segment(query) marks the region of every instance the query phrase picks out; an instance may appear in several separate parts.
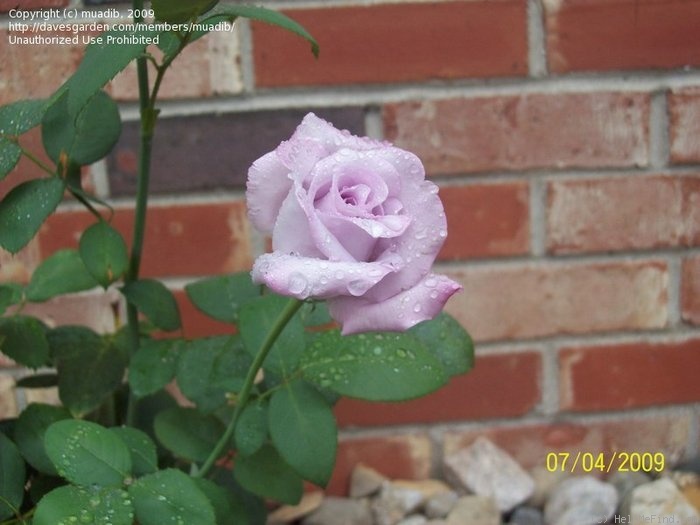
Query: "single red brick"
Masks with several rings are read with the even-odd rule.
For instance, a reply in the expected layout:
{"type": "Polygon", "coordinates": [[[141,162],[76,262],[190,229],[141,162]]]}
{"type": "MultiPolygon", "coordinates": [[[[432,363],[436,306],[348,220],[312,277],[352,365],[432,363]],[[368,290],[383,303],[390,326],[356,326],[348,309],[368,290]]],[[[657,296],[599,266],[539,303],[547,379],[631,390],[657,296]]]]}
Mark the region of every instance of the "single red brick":
{"type": "Polygon", "coordinates": [[[404,403],[373,403],[343,398],[336,407],[335,412],[340,426],[374,426],[427,423],[446,421],[521,416],[532,410],[540,400],[541,359],[538,353],[522,353],[478,356],[473,370],[467,374],[453,378],[449,384],[436,392],[424,397],[404,403]],[[509,388],[502,388],[505,383],[509,388]]]}
{"type": "Polygon", "coordinates": [[[384,106],[385,132],[387,139],[417,154],[423,160],[430,175],[499,170],[519,170],[542,167],[560,168],[573,167],[601,167],[646,166],[648,162],[648,140],[649,96],[641,93],[596,92],[516,95],[403,102],[384,106]]]}
{"type": "Polygon", "coordinates": [[[603,263],[572,263],[500,265],[455,268],[446,273],[463,285],[464,291],[455,295],[447,304],[447,310],[463,324],[477,341],[530,338],[560,334],[580,334],[624,330],[641,330],[665,327],[667,323],[668,272],[665,263],[658,261],[632,261],[603,263]]]}
{"type": "Polygon", "coordinates": [[[697,210],[697,204],[700,199],[700,177],[651,176],[647,177],[632,176],[602,179],[551,181],[548,186],[547,241],[548,251],[555,253],[567,253],[683,246],[695,244],[700,239],[700,214],[697,210]]]}
{"type": "Polygon", "coordinates": [[[455,187],[445,187],[440,190],[440,196],[444,205],[447,218],[449,234],[438,259],[448,260],[481,257],[527,254],[529,250],[529,189],[526,183],[503,183],[501,184],[483,184],[455,187]]]}
{"type": "Polygon", "coordinates": [[[575,71],[662,68],[676,68],[700,64],[700,43],[697,38],[700,21],[700,3],[696,0],[613,0],[545,0],[545,19],[547,35],[547,47],[550,71],[560,73],[575,71]]]}
{"type": "Polygon", "coordinates": [[[373,5],[291,10],[284,13],[301,23],[320,43],[320,56],[317,61],[310,52],[308,43],[276,27],[258,23],[252,24],[256,85],[264,87],[396,82],[479,77],[526,75],[527,69],[526,4],[519,0],[480,1],[467,2],[402,3],[398,5],[373,5]]]}
{"type": "Polygon", "coordinates": [[[668,98],[670,137],[670,159],[672,163],[677,164],[700,162],[700,115],[700,88],[685,88],[671,93],[668,98]]]}
{"type": "MultiPolygon", "coordinates": [[[[27,10],[47,8],[63,7],[68,5],[69,0],[0,0],[0,12],[8,12],[14,9],[27,10]]],[[[16,20],[13,17],[12,21],[16,20]]]]}
{"type": "MultiPolygon", "coordinates": [[[[44,98],[52,93],[74,72],[82,58],[84,44],[46,45],[25,45],[18,43],[9,43],[10,32],[4,28],[0,33],[0,56],[4,57],[0,63],[0,104],[5,104],[22,99],[33,98],[44,98]]],[[[22,36],[29,37],[37,35],[47,37],[54,36],[69,37],[74,36],[72,32],[27,32],[22,36]]],[[[12,32],[13,36],[20,33],[12,32]]]]}
{"type": "MultiPolygon", "coordinates": [[[[571,456],[567,465],[570,469],[577,452],[597,454],[604,453],[609,460],[613,451],[663,453],[668,467],[683,457],[692,436],[694,424],[690,413],[675,413],[671,414],[597,420],[576,421],[547,424],[489,427],[482,430],[448,431],[444,438],[444,455],[449,455],[468,445],[483,435],[508,452],[525,468],[545,467],[548,453],[569,452],[571,456]]],[[[611,474],[618,468],[618,464],[611,468],[611,474]]]]}
{"type": "Polygon", "coordinates": [[[377,470],[389,478],[396,479],[424,479],[429,477],[432,461],[432,447],[429,437],[424,434],[405,434],[399,435],[340,439],[334,472],[326,491],[329,495],[347,496],[351,472],[356,464],[362,463],[377,470]]]}
{"type": "MultiPolygon", "coordinates": [[[[150,277],[211,275],[245,270],[251,268],[252,260],[245,205],[242,201],[154,206],[150,208],[146,226],[142,275],[150,277]]],[[[39,234],[42,257],[46,257],[60,248],[77,246],[81,232],[95,220],[86,211],[66,211],[53,214],[42,227],[39,234]]],[[[121,233],[129,245],[131,241],[133,223],[133,208],[116,209],[113,224],[121,233]]]]}
{"type": "Polygon", "coordinates": [[[172,290],[178,305],[182,321],[182,328],[183,336],[189,339],[209,336],[230,334],[235,332],[234,326],[220,322],[205,315],[194,306],[187,296],[185,290],[172,290]]]}
{"type": "Polygon", "coordinates": [[[683,262],[682,271],[681,302],[682,306],[682,316],[685,321],[695,325],[700,325],[700,256],[686,258],[683,262]]]}
{"type": "Polygon", "coordinates": [[[697,402],[700,398],[700,384],[696,379],[696,371],[700,364],[700,339],[654,343],[643,342],[589,347],[565,348],[560,353],[560,385],[561,407],[566,410],[578,411],[609,410],[658,405],[697,402]]]}

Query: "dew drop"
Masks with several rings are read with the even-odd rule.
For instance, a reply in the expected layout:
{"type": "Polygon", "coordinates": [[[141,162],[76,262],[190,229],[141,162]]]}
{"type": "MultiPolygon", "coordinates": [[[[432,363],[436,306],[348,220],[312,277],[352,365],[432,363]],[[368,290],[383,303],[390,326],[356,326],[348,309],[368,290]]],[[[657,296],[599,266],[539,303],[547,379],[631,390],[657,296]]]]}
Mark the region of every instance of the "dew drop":
{"type": "Polygon", "coordinates": [[[416,303],[413,308],[413,310],[415,313],[419,313],[422,309],[422,307],[420,303],[416,303]]]}
{"type": "Polygon", "coordinates": [[[308,287],[308,282],[306,278],[302,274],[294,272],[290,275],[288,283],[289,292],[298,296],[305,297],[305,293],[308,287]]]}

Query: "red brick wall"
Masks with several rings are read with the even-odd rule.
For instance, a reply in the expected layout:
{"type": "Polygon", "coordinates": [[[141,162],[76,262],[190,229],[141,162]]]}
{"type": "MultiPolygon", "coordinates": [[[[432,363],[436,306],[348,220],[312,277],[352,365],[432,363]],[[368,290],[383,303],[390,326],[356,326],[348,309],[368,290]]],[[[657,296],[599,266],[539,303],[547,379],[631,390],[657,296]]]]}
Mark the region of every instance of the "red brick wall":
{"type": "MultiPolygon", "coordinates": [[[[154,205],[147,232],[144,273],[163,278],[175,291],[199,276],[247,269],[265,244],[247,225],[242,191],[249,163],[288,136],[302,115],[310,109],[351,131],[385,138],[419,154],[442,193],[450,234],[439,259],[440,269],[458,279],[466,288],[447,307],[477,339],[477,369],[429,397],[399,406],[342,400],[336,413],[345,430],[333,490],[342,491],[349,466],[362,459],[395,476],[422,477],[433,474],[439,455],[486,433],[530,467],[540,465],[549,450],[617,450],[665,452],[671,460],[698,453],[700,332],[700,0],[530,0],[406,1],[284,0],[275,4],[306,26],[320,41],[321,57],[314,61],[303,41],[266,25],[242,23],[233,36],[218,34],[198,42],[178,62],[164,84],[163,117],[157,130],[153,181],[154,205]]],[[[0,103],[51,93],[79,62],[81,49],[8,46],[6,15],[0,25],[0,103]]],[[[116,226],[129,235],[135,179],[134,71],[118,75],[109,88],[124,105],[124,134],[112,155],[89,171],[91,185],[100,196],[117,198],[116,226]]],[[[13,258],[0,252],[0,279],[24,280],[40,260],[61,247],[73,245],[88,216],[66,202],[27,250],[13,258]]],[[[42,307],[54,323],[67,322],[67,312],[84,311],[89,323],[103,329],[109,326],[110,302],[87,295],[42,307]]],[[[225,332],[226,327],[199,316],[179,291],[187,336],[225,332]]],[[[6,377],[20,374],[7,363],[0,387],[0,412],[12,413],[26,398],[14,399],[6,377]]],[[[24,164],[0,186],[0,195],[22,177],[34,176],[30,166],[24,164]]],[[[32,0],[25,7],[66,5],[66,1],[32,0]]],[[[8,11],[16,2],[0,2],[0,11],[8,11]]]]}

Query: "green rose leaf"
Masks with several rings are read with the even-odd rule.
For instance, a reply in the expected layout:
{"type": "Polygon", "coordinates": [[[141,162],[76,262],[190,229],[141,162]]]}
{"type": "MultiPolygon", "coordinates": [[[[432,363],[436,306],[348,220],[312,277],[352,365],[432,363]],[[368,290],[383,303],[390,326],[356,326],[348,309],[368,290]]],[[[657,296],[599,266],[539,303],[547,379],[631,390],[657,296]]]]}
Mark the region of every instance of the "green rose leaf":
{"type": "Polygon", "coordinates": [[[46,337],[45,328],[42,322],[35,318],[20,315],[6,318],[0,318],[0,351],[17,362],[31,368],[36,368],[46,365],[49,360],[49,345],[46,337]]]}
{"type": "Polygon", "coordinates": [[[184,23],[194,19],[200,14],[204,12],[211,4],[213,0],[152,0],[151,5],[154,11],[157,20],[173,23],[184,23]]]}
{"type": "Polygon", "coordinates": [[[15,143],[15,138],[36,126],[40,123],[46,107],[46,100],[24,100],[0,107],[0,181],[15,167],[21,156],[21,148],[15,143]]]}
{"type": "Polygon", "coordinates": [[[139,476],[152,473],[158,470],[157,450],[155,445],[149,436],[140,430],[130,427],[115,427],[108,430],[116,434],[128,447],[130,454],[132,466],[132,472],[135,476],[139,476]]]}
{"type": "Polygon", "coordinates": [[[217,525],[215,513],[212,505],[192,478],[177,469],[166,469],[140,478],[129,487],[129,493],[133,501],[136,513],[136,520],[142,525],[162,525],[166,523],[180,523],[188,525],[217,525]]]}
{"type": "Polygon", "coordinates": [[[333,330],[317,334],[302,356],[300,366],[306,379],[322,387],[346,396],[374,401],[399,401],[411,399],[430,393],[446,383],[447,377],[440,362],[431,354],[424,343],[407,333],[371,333],[348,336],[341,336],[339,331],[333,330]]]}
{"type": "Polygon", "coordinates": [[[41,472],[55,476],[58,472],[46,452],[44,442],[44,436],[47,428],[55,422],[71,418],[70,413],[64,408],[51,405],[33,403],[23,410],[18,419],[14,431],[14,437],[23,456],[30,465],[41,472]]]}
{"type": "Polygon", "coordinates": [[[162,340],[147,340],[142,342],[136,353],[132,356],[129,368],[128,380],[132,391],[137,397],[143,397],[154,393],[162,389],[174,378],[178,360],[185,345],[182,339],[166,339],[162,340]]]}
{"type": "MultiPolygon", "coordinates": [[[[239,311],[239,329],[246,349],[253,357],[257,354],[268,334],[289,302],[289,298],[273,294],[269,294],[250,301],[244,304],[239,311]]],[[[285,376],[295,370],[302,352],[305,345],[305,332],[298,314],[289,321],[275,342],[263,366],[281,374],[285,376]]]]}
{"type": "Polygon", "coordinates": [[[163,446],[179,457],[190,460],[202,462],[206,460],[220,437],[224,432],[224,427],[220,420],[212,416],[203,415],[193,408],[175,407],[157,414],[154,423],[154,428],[156,436],[163,446]]]}
{"type": "Polygon", "coordinates": [[[245,525],[249,524],[247,512],[243,502],[231,491],[226,489],[207,479],[199,478],[195,478],[194,480],[198,487],[211,503],[215,512],[217,525],[245,525]]]}
{"type": "Polygon", "coordinates": [[[8,308],[21,302],[23,293],[23,287],[16,283],[5,283],[0,285],[0,315],[4,314],[8,308]]]}
{"type": "Polygon", "coordinates": [[[248,369],[252,361],[249,355],[243,350],[240,336],[220,336],[191,341],[186,346],[179,360],[177,370],[177,382],[183,394],[197,405],[198,409],[204,412],[211,412],[225,404],[227,400],[226,395],[241,390],[248,369]]]}
{"type": "Polygon", "coordinates": [[[324,301],[319,301],[317,302],[313,302],[305,303],[300,310],[300,315],[303,325],[307,327],[313,327],[326,325],[334,322],[324,301]]]}
{"type": "Polygon", "coordinates": [[[100,221],[84,231],[81,237],[79,247],[80,255],[87,269],[97,282],[105,288],[118,279],[126,272],[128,265],[128,255],[126,245],[120,233],[104,221],[100,221]]]}
{"type": "Polygon", "coordinates": [[[122,292],[126,298],[128,302],[132,304],[152,322],[159,328],[168,331],[173,331],[181,328],[181,322],[180,313],[174,296],[171,291],[160,282],[152,279],[142,279],[127,284],[122,288],[122,292]]]}
{"type": "Polygon", "coordinates": [[[104,92],[98,91],[77,113],[69,110],[69,93],[63,93],[48,108],[42,121],[42,138],[45,150],[51,159],[58,164],[64,154],[73,164],[86,165],[101,159],[109,153],[116,143],[121,133],[121,120],[117,104],[104,92]]]}
{"type": "Polygon", "coordinates": [[[22,503],[24,495],[25,475],[25,463],[18,449],[10,439],[0,432],[0,520],[3,520],[16,514],[22,503]]]}
{"type": "Polygon", "coordinates": [[[94,288],[98,284],[85,266],[78,252],[70,248],[58,251],[42,262],[33,274],[26,290],[27,300],[34,302],[42,302],[58,295],[77,292],[94,288]]]}
{"type": "Polygon", "coordinates": [[[271,445],[266,445],[253,455],[242,457],[235,462],[234,475],[237,482],[245,489],[262,497],[293,505],[300,501],[303,491],[303,482],[301,477],[282,459],[277,451],[271,445]]]}
{"type": "Polygon", "coordinates": [[[96,485],[106,487],[120,487],[132,469],[131,457],[128,447],[121,438],[109,430],[95,423],[79,420],[63,420],[52,424],[46,431],[44,440],[46,452],[60,475],[72,483],[83,486],[96,485]]]}
{"type": "Polygon", "coordinates": [[[241,305],[252,299],[260,296],[261,286],[253,283],[249,272],[241,272],[236,274],[206,278],[186,285],[185,290],[191,302],[203,313],[217,320],[228,323],[235,323],[238,319],[238,311],[241,305]]]}
{"type": "Polygon", "coordinates": [[[128,359],[124,352],[109,339],[103,337],[87,328],[79,326],[63,326],[48,332],[49,345],[58,370],[59,380],[59,396],[64,405],[76,416],[82,416],[98,408],[106,398],[121,385],[128,359]]]}
{"type": "Polygon", "coordinates": [[[251,403],[245,407],[234,430],[234,438],[236,449],[243,455],[248,456],[253,454],[261,448],[267,439],[268,431],[268,414],[267,405],[260,403],[251,403]]]}
{"type": "Polygon", "coordinates": [[[303,26],[281,13],[276,11],[257,6],[245,5],[219,5],[212,10],[204,20],[210,17],[222,16],[235,17],[242,17],[260,21],[280,27],[297,35],[308,41],[311,45],[311,50],[314,56],[318,57],[319,51],[319,47],[316,41],[303,26]]]}
{"type": "Polygon", "coordinates": [[[76,115],[92,98],[98,92],[134,59],[144,53],[146,46],[142,38],[152,38],[157,32],[146,27],[138,28],[115,29],[105,32],[87,46],[83,59],[77,70],[64,85],[59,92],[68,90],[67,109],[71,115],[76,115]],[[125,42],[123,37],[129,37],[125,42]]]}
{"type": "Polygon", "coordinates": [[[78,487],[69,485],[56,488],[47,494],[40,500],[33,518],[33,525],[49,525],[78,523],[88,525],[103,525],[108,523],[112,525],[131,525],[133,521],[133,506],[127,492],[121,489],[108,487],[78,487]]]}
{"type": "Polygon", "coordinates": [[[328,483],[334,467],[337,443],[337,428],[334,416],[330,407],[323,396],[311,386],[302,381],[296,381],[276,391],[273,395],[270,402],[268,422],[273,443],[285,461],[297,471],[303,478],[323,487],[328,483]]]}
{"type": "Polygon", "coordinates": [[[55,209],[63,197],[65,186],[63,180],[57,177],[51,177],[40,179],[35,179],[20,184],[11,190],[0,203],[0,246],[11,253],[16,253],[25,246],[35,235],[44,221],[55,209]]]}
{"type": "Polygon", "coordinates": [[[455,319],[448,314],[442,312],[433,319],[422,322],[411,328],[408,333],[422,341],[431,352],[441,363],[446,374],[450,377],[466,373],[474,366],[474,345],[470,336],[455,319]]]}

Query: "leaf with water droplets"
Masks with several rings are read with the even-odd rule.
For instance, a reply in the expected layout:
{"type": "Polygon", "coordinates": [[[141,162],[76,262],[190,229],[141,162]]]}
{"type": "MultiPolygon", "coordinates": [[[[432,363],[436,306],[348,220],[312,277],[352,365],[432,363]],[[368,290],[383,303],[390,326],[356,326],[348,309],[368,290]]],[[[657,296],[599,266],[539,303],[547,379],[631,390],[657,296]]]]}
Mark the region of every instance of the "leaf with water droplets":
{"type": "Polygon", "coordinates": [[[127,445],[115,434],[95,423],[79,420],[63,420],[53,424],[47,429],[44,440],[46,452],[60,475],[72,483],[83,486],[121,486],[131,470],[131,456],[127,445]]]}
{"type": "Polygon", "coordinates": [[[446,384],[447,377],[440,362],[434,357],[423,342],[407,333],[369,333],[342,337],[339,331],[333,330],[317,334],[302,356],[300,366],[306,379],[322,387],[346,396],[374,401],[401,401],[423,396],[446,384]]]}
{"type": "Polygon", "coordinates": [[[162,445],[179,457],[190,460],[204,462],[207,458],[225,429],[220,420],[213,416],[203,415],[193,408],[181,407],[174,407],[161,412],[156,416],[153,425],[156,436],[162,445]]]}
{"type": "Polygon", "coordinates": [[[181,319],[179,309],[173,294],[166,286],[159,281],[152,279],[142,279],[127,283],[121,290],[128,302],[132,304],[152,322],[159,328],[168,331],[173,331],[181,328],[181,319]]]}
{"type": "Polygon", "coordinates": [[[118,279],[126,272],[128,265],[128,254],[126,245],[120,233],[107,223],[103,221],[99,221],[84,231],[80,239],[79,248],[80,255],[87,269],[94,278],[105,288],[118,279]]]}
{"type": "Polygon", "coordinates": [[[258,451],[263,445],[268,436],[267,409],[267,405],[262,402],[248,404],[243,411],[235,428],[234,436],[235,444],[238,452],[245,456],[251,455],[258,451]]]}
{"type": "Polygon", "coordinates": [[[36,179],[25,182],[12,189],[0,203],[0,246],[11,253],[16,253],[25,246],[32,239],[48,216],[53,212],[63,197],[65,186],[63,180],[57,177],[36,179]]]}
{"type": "Polygon", "coordinates": [[[295,381],[274,392],[270,402],[268,422],[273,443],[284,459],[304,478],[324,488],[329,480],[335,464],[337,441],[337,426],[330,406],[319,392],[303,381],[295,381]]]}
{"type": "Polygon", "coordinates": [[[108,429],[122,439],[129,449],[131,455],[132,465],[132,473],[136,476],[140,476],[145,474],[149,474],[158,470],[158,465],[157,452],[155,444],[147,434],[133,427],[116,427],[108,429]]]}
{"type": "Polygon", "coordinates": [[[32,403],[21,412],[14,430],[15,438],[22,454],[29,464],[39,471],[53,476],[57,475],[56,469],[45,451],[44,436],[47,428],[57,421],[68,419],[72,416],[65,408],[51,405],[32,403]]]}
{"type": "Polygon", "coordinates": [[[24,100],[0,107],[0,181],[15,167],[21,156],[21,148],[15,143],[14,139],[39,124],[46,107],[46,102],[42,100],[24,100]]]}
{"type": "Polygon", "coordinates": [[[19,451],[16,446],[10,439],[0,432],[0,520],[3,520],[14,515],[21,505],[24,495],[25,471],[25,464],[19,451]]]}
{"type": "Polygon", "coordinates": [[[190,301],[203,313],[217,320],[228,323],[235,323],[238,319],[238,310],[245,302],[260,296],[262,287],[252,282],[250,272],[241,272],[233,274],[206,278],[186,285],[185,290],[190,301]]]}
{"type": "Polygon", "coordinates": [[[131,358],[129,366],[128,380],[133,394],[138,397],[143,397],[154,393],[163,388],[174,378],[178,360],[185,346],[184,340],[178,338],[174,339],[152,340],[144,340],[131,358]]]}
{"type": "Polygon", "coordinates": [[[447,313],[442,312],[432,320],[423,321],[411,328],[408,332],[424,342],[427,348],[441,363],[446,374],[451,377],[468,372],[474,365],[474,346],[471,337],[457,321],[447,313]]]}
{"type": "Polygon", "coordinates": [[[134,516],[133,505],[127,492],[117,488],[87,487],[78,487],[69,485],[57,488],[47,494],[39,501],[32,521],[33,525],[132,525],[134,516]]]}
{"type": "Polygon", "coordinates": [[[211,480],[200,478],[195,478],[194,480],[198,487],[205,495],[213,506],[216,516],[216,521],[217,525],[251,525],[247,510],[238,495],[231,490],[218,485],[211,480]]]}
{"type": "Polygon", "coordinates": [[[179,470],[171,469],[166,469],[140,478],[129,487],[129,493],[133,500],[137,521],[142,525],[216,525],[215,513],[212,505],[196,484],[194,480],[179,470]]]}
{"type": "Polygon", "coordinates": [[[303,480],[281,457],[274,447],[265,444],[261,449],[251,456],[246,456],[236,460],[234,471],[235,480],[245,489],[257,495],[292,505],[298,503],[301,498],[303,490],[303,480]]]}

